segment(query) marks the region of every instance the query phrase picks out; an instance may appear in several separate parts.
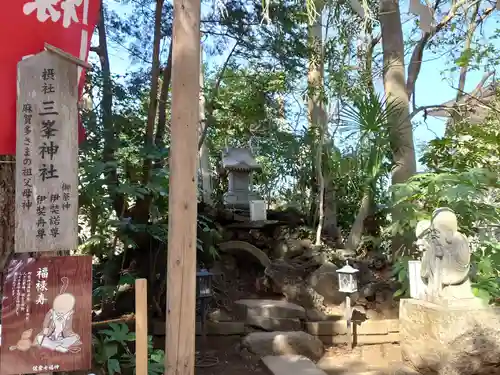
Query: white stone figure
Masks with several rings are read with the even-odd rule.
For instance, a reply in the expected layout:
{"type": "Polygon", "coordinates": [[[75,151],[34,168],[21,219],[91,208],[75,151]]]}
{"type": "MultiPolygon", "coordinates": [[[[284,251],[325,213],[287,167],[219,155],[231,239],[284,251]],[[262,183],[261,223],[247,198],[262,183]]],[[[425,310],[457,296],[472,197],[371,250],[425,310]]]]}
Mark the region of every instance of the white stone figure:
{"type": "Polygon", "coordinates": [[[415,234],[417,239],[416,241],[416,245],[418,250],[423,253],[428,247],[429,245],[426,237],[430,229],[431,225],[431,221],[429,220],[422,220],[417,223],[415,234]]]}
{"type": "Polygon", "coordinates": [[[81,343],[79,335],[74,332],[72,328],[72,322],[75,305],[75,297],[69,293],[65,293],[68,285],[68,278],[64,277],[62,279],[63,284],[59,295],[54,299],[52,309],[48,311],[45,317],[42,330],[35,338],[35,343],[44,348],[64,353],[70,352],[72,353],[79,352],[81,348],[78,347],[81,343]]]}
{"type": "Polygon", "coordinates": [[[450,208],[439,208],[434,211],[431,222],[420,222],[416,229],[420,232],[420,245],[425,250],[422,257],[421,277],[426,285],[425,298],[431,302],[447,304],[452,303],[457,300],[475,300],[472,291],[469,278],[471,252],[467,238],[458,231],[458,222],[455,214],[450,208]]]}

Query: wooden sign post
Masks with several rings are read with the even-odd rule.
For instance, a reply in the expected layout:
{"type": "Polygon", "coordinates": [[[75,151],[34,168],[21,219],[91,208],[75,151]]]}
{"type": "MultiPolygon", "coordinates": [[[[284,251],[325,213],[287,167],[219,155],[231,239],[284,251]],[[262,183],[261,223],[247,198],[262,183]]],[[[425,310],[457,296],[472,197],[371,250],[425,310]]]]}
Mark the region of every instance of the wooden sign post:
{"type": "Polygon", "coordinates": [[[13,260],[9,265],[4,282],[4,292],[2,304],[2,340],[1,351],[2,375],[24,374],[31,373],[40,374],[50,372],[73,371],[91,368],[92,329],[91,320],[92,256],[62,256],[56,257],[29,258],[22,260],[13,260]]]}
{"type": "Polygon", "coordinates": [[[199,106],[200,32],[200,17],[201,5],[200,0],[174,0],[172,86],[172,121],[171,130],[169,204],[167,287],[165,370],[167,375],[193,375],[195,363],[195,323],[196,301],[196,232],[197,210],[197,166],[198,146],[199,106]]]}
{"type": "Polygon", "coordinates": [[[148,324],[147,283],[147,279],[135,279],[135,307],[136,353],[135,352],[136,360],[136,368],[135,375],[148,375],[148,324]]]}
{"type": "Polygon", "coordinates": [[[18,66],[17,137],[16,160],[16,214],[15,253],[68,250],[75,249],[78,244],[77,222],[78,206],[78,137],[77,124],[78,118],[77,65],[53,52],[45,51],[21,61],[18,66]]]}
{"type": "Polygon", "coordinates": [[[57,49],[51,49],[18,62],[17,92],[16,159],[16,206],[15,253],[42,252],[50,257],[26,258],[11,261],[6,278],[2,306],[2,375],[25,373],[47,374],[51,371],[70,371],[91,369],[91,332],[92,258],[80,256],[49,256],[61,251],[75,250],[78,244],[77,220],[78,210],[78,152],[77,133],[78,110],[77,69],[87,64],[57,49]]]}

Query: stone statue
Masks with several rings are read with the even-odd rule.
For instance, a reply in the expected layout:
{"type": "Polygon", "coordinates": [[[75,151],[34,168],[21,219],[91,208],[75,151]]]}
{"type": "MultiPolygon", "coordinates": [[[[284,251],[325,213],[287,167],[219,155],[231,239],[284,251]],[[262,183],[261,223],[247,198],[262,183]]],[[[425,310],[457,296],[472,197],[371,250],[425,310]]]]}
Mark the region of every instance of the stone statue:
{"type": "Polygon", "coordinates": [[[457,218],[454,212],[448,208],[438,208],[433,213],[431,221],[426,220],[419,222],[416,229],[417,245],[423,252],[421,270],[421,277],[426,286],[425,299],[432,302],[449,305],[458,300],[462,303],[466,300],[477,302],[472,292],[469,277],[471,252],[467,238],[459,232],[457,218]]]}

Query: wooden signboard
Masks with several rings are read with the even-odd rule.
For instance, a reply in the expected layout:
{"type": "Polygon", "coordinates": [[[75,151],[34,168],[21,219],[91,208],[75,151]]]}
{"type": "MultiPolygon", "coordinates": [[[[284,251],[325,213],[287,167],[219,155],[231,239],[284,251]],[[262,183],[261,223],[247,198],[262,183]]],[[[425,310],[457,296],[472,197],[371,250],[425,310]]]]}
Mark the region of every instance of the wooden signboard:
{"type": "Polygon", "coordinates": [[[17,133],[16,156],[16,213],[15,252],[57,251],[75,249],[78,243],[77,230],[78,196],[78,142],[77,125],[78,119],[77,100],[77,65],[51,52],[45,51],[19,62],[18,67],[17,133]]]}
{"type": "Polygon", "coordinates": [[[54,257],[31,258],[11,261],[4,282],[4,293],[2,305],[2,342],[1,349],[2,375],[87,370],[91,368],[91,357],[92,339],[91,332],[92,256],[62,256],[54,257]]]}

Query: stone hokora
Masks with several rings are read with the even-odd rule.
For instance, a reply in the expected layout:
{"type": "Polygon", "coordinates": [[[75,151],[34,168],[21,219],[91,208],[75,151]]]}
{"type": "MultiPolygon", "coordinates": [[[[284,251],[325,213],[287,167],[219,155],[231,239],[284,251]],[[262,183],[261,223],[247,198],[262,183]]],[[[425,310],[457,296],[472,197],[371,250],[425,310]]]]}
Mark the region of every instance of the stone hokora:
{"type": "Polygon", "coordinates": [[[222,154],[222,166],[228,173],[228,190],[224,195],[224,202],[226,206],[244,209],[248,209],[251,201],[260,200],[260,197],[253,191],[252,184],[252,172],[261,170],[261,166],[257,163],[250,150],[245,148],[226,148],[222,154]]]}
{"type": "Polygon", "coordinates": [[[43,326],[41,332],[35,337],[35,343],[44,348],[63,353],[76,353],[81,351],[80,347],[81,343],[79,335],[74,332],[72,326],[73,317],[76,299],[71,293],[65,293],[68,285],[68,278],[63,276],[61,289],[59,295],[54,299],[52,307],[47,313],[43,322],[43,326]]]}

